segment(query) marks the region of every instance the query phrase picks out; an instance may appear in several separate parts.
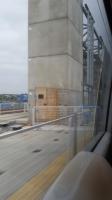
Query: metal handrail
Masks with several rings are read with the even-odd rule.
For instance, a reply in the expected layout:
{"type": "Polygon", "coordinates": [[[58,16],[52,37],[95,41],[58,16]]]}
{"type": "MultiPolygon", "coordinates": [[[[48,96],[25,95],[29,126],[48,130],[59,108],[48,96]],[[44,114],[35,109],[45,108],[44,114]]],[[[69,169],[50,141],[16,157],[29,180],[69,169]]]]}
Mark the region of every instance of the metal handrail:
{"type": "Polygon", "coordinates": [[[0,139],[3,139],[7,137],[12,136],[17,134],[22,133],[36,129],[44,126],[52,124],[56,122],[63,121],[63,120],[71,118],[76,116],[76,113],[74,113],[65,117],[63,117],[50,121],[39,124],[34,125],[30,127],[15,131],[13,131],[8,134],[9,133],[1,135],[0,134],[0,139]]]}

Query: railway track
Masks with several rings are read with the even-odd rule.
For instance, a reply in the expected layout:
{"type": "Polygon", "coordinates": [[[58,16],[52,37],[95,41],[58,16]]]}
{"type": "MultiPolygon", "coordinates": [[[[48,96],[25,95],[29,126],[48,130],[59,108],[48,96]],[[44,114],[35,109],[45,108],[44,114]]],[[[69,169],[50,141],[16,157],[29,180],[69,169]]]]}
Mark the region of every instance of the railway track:
{"type": "Polygon", "coordinates": [[[20,113],[16,113],[8,114],[0,115],[0,123],[6,123],[17,120],[18,119],[27,118],[28,117],[28,113],[26,112],[22,112],[20,113]]]}
{"type": "Polygon", "coordinates": [[[21,109],[17,110],[1,110],[0,113],[1,115],[8,114],[19,113],[24,112],[24,109],[21,109]]]}
{"type": "Polygon", "coordinates": [[[8,114],[0,115],[0,134],[4,133],[8,131],[10,131],[12,125],[16,124],[18,119],[19,121],[20,119],[20,123],[21,125],[21,121],[25,119],[26,119],[27,122],[28,114],[27,112],[22,112],[20,113],[16,113],[8,114]]]}

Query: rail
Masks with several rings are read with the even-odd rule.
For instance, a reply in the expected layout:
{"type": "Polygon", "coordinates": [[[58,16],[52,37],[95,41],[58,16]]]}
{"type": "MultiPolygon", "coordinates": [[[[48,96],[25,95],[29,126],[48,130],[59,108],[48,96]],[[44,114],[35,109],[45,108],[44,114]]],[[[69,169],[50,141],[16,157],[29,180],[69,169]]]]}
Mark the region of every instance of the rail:
{"type": "Polygon", "coordinates": [[[76,120],[77,116],[76,114],[72,114],[70,115],[69,115],[65,117],[61,117],[61,118],[46,122],[31,126],[31,127],[24,128],[20,130],[9,132],[9,135],[8,133],[6,134],[0,135],[0,139],[2,139],[6,137],[12,136],[17,134],[26,132],[36,129],[40,128],[44,126],[59,122],[64,120],[72,118],[72,119],[75,118],[76,120]]]}

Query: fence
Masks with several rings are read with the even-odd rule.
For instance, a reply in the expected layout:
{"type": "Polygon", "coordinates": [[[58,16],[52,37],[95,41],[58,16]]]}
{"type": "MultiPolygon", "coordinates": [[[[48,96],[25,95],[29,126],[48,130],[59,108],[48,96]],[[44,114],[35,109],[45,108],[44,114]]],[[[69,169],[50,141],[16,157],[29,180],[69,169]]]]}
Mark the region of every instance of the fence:
{"type": "Polygon", "coordinates": [[[0,103],[0,112],[1,114],[13,112],[15,111],[15,112],[19,111],[17,112],[22,111],[27,112],[28,110],[28,104],[26,103],[17,103],[11,102],[8,102],[4,103],[0,103]]]}
{"type": "MultiPolygon", "coordinates": [[[[31,111],[31,121],[32,125],[39,123],[39,124],[46,121],[50,121],[54,120],[68,116],[74,112],[77,119],[77,151],[79,151],[84,148],[84,147],[89,141],[93,135],[94,133],[94,127],[95,119],[96,107],[91,106],[87,107],[82,107],[64,106],[59,106],[53,107],[55,106],[50,106],[46,108],[45,106],[42,106],[38,107],[34,107],[31,111]]],[[[64,125],[66,125],[66,123],[64,120],[64,125]]],[[[59,126],[59,121],[58,124],[59,126]]]]}

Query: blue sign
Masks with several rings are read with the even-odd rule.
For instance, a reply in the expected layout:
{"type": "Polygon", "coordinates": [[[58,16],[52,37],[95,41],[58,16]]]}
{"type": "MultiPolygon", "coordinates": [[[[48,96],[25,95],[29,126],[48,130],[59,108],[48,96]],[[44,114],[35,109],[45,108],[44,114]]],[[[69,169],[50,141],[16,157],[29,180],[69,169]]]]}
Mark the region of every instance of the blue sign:
{"type": "Polygon", "coordinates": [[[28,95],[26,94],[20,94],[22,95],[18,95],[17,100],[18,98],[18,101],[23,103],[28,102],[28,95]]]}

